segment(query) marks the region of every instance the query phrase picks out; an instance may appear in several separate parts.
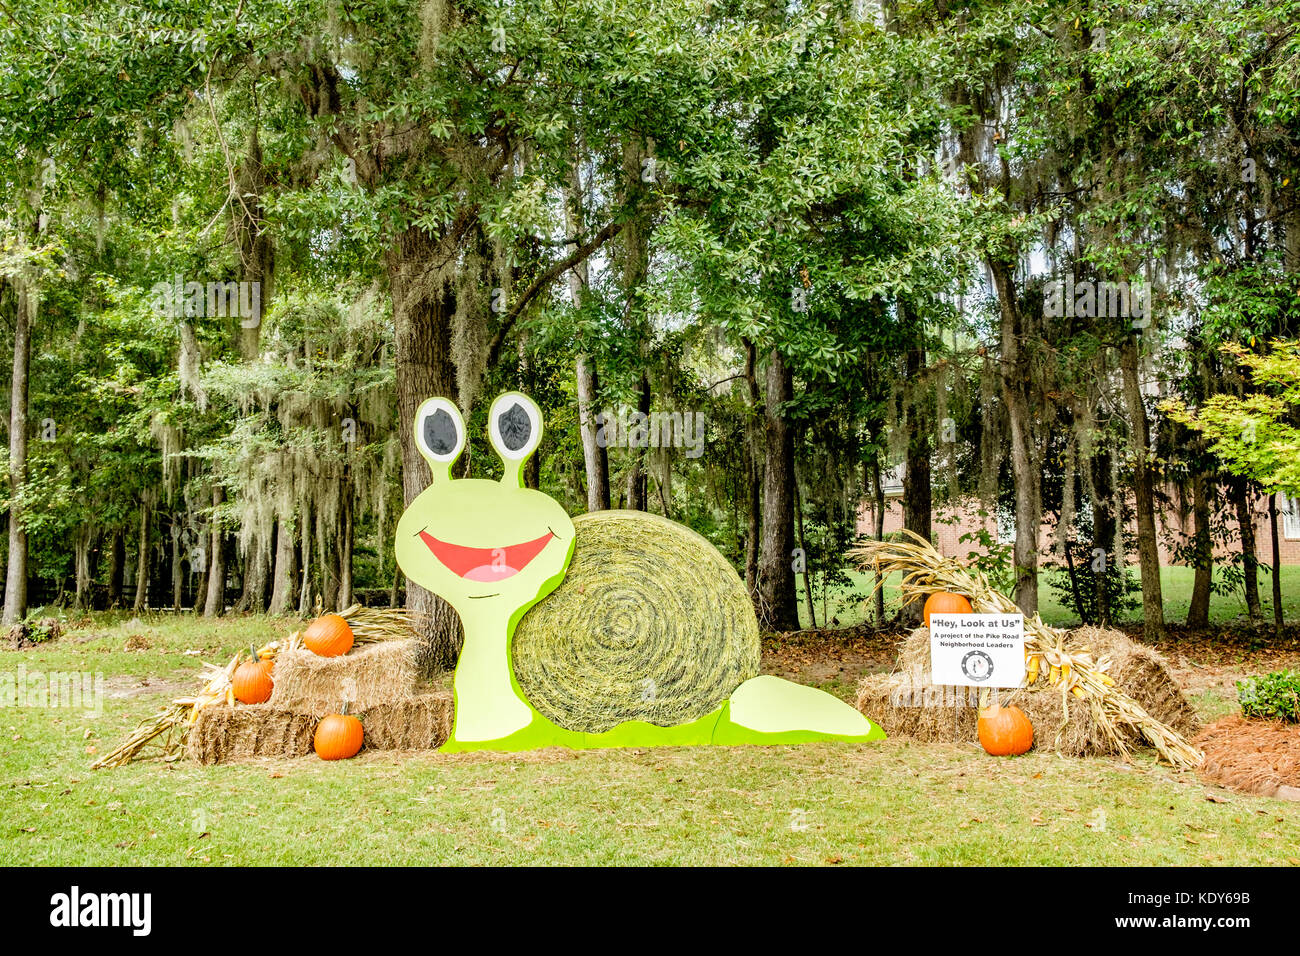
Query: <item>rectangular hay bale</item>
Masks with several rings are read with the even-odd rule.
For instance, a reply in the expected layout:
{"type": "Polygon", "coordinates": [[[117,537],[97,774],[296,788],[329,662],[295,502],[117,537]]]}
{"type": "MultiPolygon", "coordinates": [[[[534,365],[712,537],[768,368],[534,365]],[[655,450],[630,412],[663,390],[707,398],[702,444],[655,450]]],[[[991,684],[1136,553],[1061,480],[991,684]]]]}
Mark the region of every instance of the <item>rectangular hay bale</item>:
{"type": "MultiPolygon", "coordinates": [[[[319,719],[311,714],[290,712],[277,709],[270,704],[236,706],[214,705],[202,709],[189,734],[187,746],[190,757],[201,764],[208,765],[253,757],[300,757],[313,753],[313,738],[319,719]]],[[[417,750],[436,749],[450,737],[453,717],[453,698],[449,691],[434,691],[376,705],[358,713],[364,729],[364,748],[371,750],[417,750]]]]}
{"type": "Polygon", "coordinates": [[[453,697],[448,691],[418,694],[410,699],[380,704],[363,711],[359,716],[364,728],[364,745],[366,749],[383,750],[411,750],[432,749],[440,746],[450,737],[453,715],[453,697]]]}
{"type": "Polygon", "coordinates": [[[310,714],[318,717],[337,712],[345,699],[350,701],[351,711],[357,713],[380,704],[409,699],[415,695],[417,676],[414,640],[386,640],[360,646],[339,657],[321,657],[305,649],[280,652],[272,669],[273,691],[269,705],[279,710],[310,714]]]}
{"type": "Polygon", "coordinates": [[[277,710],[269,704],[235,706],[213,705],[201,709],[187,739],[187,749],[191,758],[204,766],[247,757],[298,757],[312,752],[314,731],[318,721],[314,716],[277,710]]]}

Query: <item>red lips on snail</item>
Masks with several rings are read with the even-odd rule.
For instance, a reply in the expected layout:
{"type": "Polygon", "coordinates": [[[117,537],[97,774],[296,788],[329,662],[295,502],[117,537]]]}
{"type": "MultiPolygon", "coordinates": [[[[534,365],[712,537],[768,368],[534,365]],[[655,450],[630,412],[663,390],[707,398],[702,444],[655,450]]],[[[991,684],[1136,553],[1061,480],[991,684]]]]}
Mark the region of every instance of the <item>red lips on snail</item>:
{"type": "Polygon", "coordinates": [[[504,547],[492,548],[469,547],[439,540],[425,531],[419,532],[419,536],[437,559],[456,575],[467,580],[492,582],[506,579],[518,573],[542,551],[554,536],[548,529],[546,534],[532,540],[504,547]]]}

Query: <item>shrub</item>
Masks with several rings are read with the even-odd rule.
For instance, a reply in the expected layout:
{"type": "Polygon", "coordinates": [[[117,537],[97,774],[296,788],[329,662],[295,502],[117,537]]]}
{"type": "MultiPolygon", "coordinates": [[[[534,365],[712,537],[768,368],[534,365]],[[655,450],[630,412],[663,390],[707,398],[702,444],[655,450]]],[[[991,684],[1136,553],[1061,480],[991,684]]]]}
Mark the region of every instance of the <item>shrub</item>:
{"type": "Polygon", "coordinates": [[[1099,562],[1088,547],[1072,543],[1067,546],[1072,550],[1073,570],[1067,565],[1049,565],[1045,567],[1047,581],[1063,607],[1078,615],[1082,623],[1090,625],[1108,625],[1136,610],[1140,605],[1140,581],[1128,568],[1119,566],[1105,554],[1099,562]]]}
{"type": "Polygon", "coordinates": [[[1238,697],[1243,716],[1250,718],[1300,722],[1300,671],[1288,670],[1275,672],[1259,677],[1251,677],[1237,682],[1238,697]]]}
{"type": "Polygon", "coordinates": [[[1016,577],[1013,545],[999,542],[995,536],[985,529],[980,529],[960,536],[959,543],[968,543],[977,546],[983,550],[970,550],[967,555],[967,563],[973,568],[981,572],[992,587],[1007,597],[1013,597],[1016,584],[1016,577]]]}

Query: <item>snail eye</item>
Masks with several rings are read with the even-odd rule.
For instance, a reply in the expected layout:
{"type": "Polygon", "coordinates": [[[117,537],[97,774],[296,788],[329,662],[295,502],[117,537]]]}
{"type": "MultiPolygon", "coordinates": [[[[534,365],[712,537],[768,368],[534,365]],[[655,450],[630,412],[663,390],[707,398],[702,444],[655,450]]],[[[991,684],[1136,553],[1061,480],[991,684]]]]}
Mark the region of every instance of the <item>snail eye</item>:
{"type": "Polygon", "coordinates": [[[530,417],[520,404],[516,403],[498,417],[498,429],[500,433],[503,446],[511,452],[516,452],[526,444],[531,434],[532,428],[530,417]]]}
{"type": "Polygon", "coordinates": [[[528,457],[539,445],[542,432],[542,422],[540,410],[531,399],[521,393],[514,392],[501,395],[494,401],[489,413],[489,434],[494,447],[504,460],[519,462],[528,457]]]}
{"type": "Polygon", "coordinates": [[[417,412],[416,436],[420,449],[427,459],[441,463],[450,463],[458,457],[464,445],[464,425],[458,410],[451,402],[444,398],[432,398],[425,401],[417,412]]]}
{"type": "Polygon", "coordinates": [[[454,449],[457,442],[457,438],[455,425],[450,416],[445,409],[440,408],[424,419],[424,435],[425,443],[431,452],[436,455],[446,455],[454,449]]]}

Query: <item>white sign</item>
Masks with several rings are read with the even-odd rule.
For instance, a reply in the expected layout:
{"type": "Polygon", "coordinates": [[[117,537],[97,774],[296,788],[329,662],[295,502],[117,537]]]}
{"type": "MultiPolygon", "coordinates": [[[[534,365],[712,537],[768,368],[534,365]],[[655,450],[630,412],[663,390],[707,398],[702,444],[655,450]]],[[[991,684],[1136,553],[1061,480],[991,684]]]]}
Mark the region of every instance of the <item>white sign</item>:
{"type": "Polygon", "coordinates": [[[1007,688],[1020,686],[1025,676],[1023,614],[942,614],[932,613],[930,619],[932,684],[1007,688]]]}

